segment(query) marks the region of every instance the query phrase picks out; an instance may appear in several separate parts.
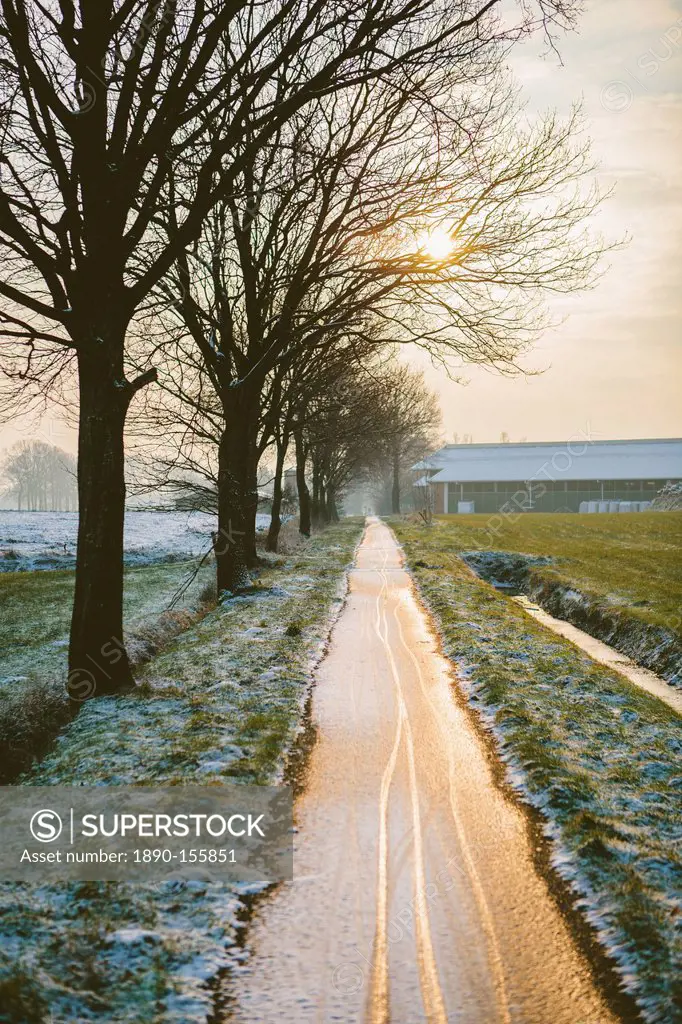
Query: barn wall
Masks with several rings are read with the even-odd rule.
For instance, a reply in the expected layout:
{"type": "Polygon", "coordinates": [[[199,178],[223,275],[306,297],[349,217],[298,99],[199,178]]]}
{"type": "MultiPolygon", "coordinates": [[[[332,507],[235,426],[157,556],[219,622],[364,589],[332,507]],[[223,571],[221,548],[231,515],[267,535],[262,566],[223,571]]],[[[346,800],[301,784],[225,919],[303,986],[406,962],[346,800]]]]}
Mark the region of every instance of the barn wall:
{"type": "MultiPolygon", "coordinates": [[[[503,482],[449,483],[449,513],[457,512],[457,501],[474,501],[476,513],[516,512],[521,511],[548,512],[567,511],[578,512],[581,502],[605,500],[638,501],[651,501],[664,485],[666,481],[606,481],[602,483],[598,481],[537,481],[526,483],[522,481],[514,483],[503,482]]],[[[436,511],[442,511],[442,496],[441,507],[437,506],[436,511]]]]}

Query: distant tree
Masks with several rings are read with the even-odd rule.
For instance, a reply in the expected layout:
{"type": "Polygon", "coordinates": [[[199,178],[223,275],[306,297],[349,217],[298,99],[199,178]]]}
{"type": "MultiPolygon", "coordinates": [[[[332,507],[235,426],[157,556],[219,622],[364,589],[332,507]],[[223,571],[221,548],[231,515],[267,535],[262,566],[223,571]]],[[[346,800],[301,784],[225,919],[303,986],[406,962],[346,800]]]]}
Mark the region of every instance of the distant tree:
{"type": "Polygon", "coordinates": [[[385,425],[381,427],[382,441],[386,451],[388,475],[391,481],[391,512],[397,515],[401,510],[401,489],[404,476],[418,459],[422,459],[436,447],[440,432],[441,414],[437,396],[426,386],[422,372],[409,369],[405,364],[398,363],[383,370],[380,380],[384,391],[381,409],[385,418],[385,425]]]}
{"type": "Polygon", "coordinates": [[[387,454],[394,449],[396,434],[395,412],[396,396],[393,389],[400,372],[399,366],[393,363],[385,373],[380,363],[356,367],[350,366],[345,374],[334,382],[334,386],[316,396],[311,403],[312,412],[305,430],[306,448],[311,470],[311,513],[313,525],[337,521],[344,494],[353,486],[371,483],[386,465],[387,454]]]}
{"type": "Polygon", "coordinates": [[[45,511],[68,511],[77,509],[76,461],[74,457],[55,446],[39,441],[18,442],[8,452],[2,464],[2,474],[9,484],[5,491],[17,502],[18,510],[45,511]]]}
{"type": "MultiPolygon", "coordinates": [[[[336,337],[332,331],[326,331],[316,347],[300,345],[293,349],[278,390],[279,412],[274,438],[278,457],[275,468],[273,507],[267,545],[269,550],[276,550],[281,521],[280,512],[284,506],[285,494],[282,484],[282,473],[286,451],[293,447],[295,458],[296,497],[299,514],[299,532],[309,537],[312,524],[312,506],[307,477],[307,465],[310,452],[310,441],[317,428],[319,437],[320,418],[336,402],[339,390],[348,386],[348,381],[354,378],[367,381],[367,367],[377,362],[378,348],[372,340],[355,338],[336,337]]],[[[373,446],[372,437],[367,437],[368,454],[373,446]]]]}

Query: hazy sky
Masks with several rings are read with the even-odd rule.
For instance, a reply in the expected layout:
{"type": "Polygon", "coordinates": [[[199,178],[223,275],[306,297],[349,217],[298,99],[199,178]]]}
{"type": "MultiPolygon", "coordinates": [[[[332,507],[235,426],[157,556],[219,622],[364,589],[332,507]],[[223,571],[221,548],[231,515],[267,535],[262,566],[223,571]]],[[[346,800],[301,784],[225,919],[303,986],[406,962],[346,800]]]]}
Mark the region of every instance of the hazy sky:
{"type": "Polygon", "coordinates": [[[595,291],[563,300],[571,318],[543,338],[526,363],[535,368],[549,367],[541,377],[510,380],[477,369],[465,371],[470,381],[466,388],[448,382],[443,375],[429,369],[429,381],[441,393],[446,437],[471,433],[476,441],[496,441],[504,430],[514,439],[559,440],[587,430],[596,438],[682,436],[682,0],[588,0],[579,33],[560,42],[563,68],[553,56],[541,61],[530,46],[520,51],[514,65],[533,109],[554,106],[566,112],[572,101],[582,96],[603,183],[617,186],[600,219],[602,232],[615,239],[628,233],[633,237],[628,248],[609,257],[610,269],[595,291]]]}
{"type": "MultiPolygon", "coordinates": [[[[466,387],[449,382],[442,373],[428,368],[429,382],[440,390],[446,439],[451,440],[454,432],[473,435],[475,441],[496,441],[504,430],[515,440],[560,440],[585,432],[596,438],[682,436],[682,0],[588,0],[579,33],[561,41],[562,67],[554,55],[543,60],[531,45],[518,51],[514,65],[533,109],[555,106],[564,113],[574,100],[582,96],[604,184],[616,183],[616,191],[601,215],[601,228],[609,237],[633,236],[629,248],[610,257],[611,267],[595,291],[563,301],[570,314],[568,321],[546,335],[527,361],[530,367],[548,369],[539,377],[510,380],[476,369],[465,371],[470,380],[466,387]]],[[[39,428],[0,428],[0,448],[20,437],[40,437],[73,450],[76,437],[55,417],[47,417],[39,428]]]]}

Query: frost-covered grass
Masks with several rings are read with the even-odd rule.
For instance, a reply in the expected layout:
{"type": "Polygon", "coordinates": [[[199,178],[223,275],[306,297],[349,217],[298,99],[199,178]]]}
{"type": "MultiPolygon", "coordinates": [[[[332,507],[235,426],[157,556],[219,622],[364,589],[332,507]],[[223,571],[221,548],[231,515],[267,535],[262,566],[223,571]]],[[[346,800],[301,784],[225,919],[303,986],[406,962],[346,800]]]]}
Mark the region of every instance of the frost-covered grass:
{"type": "Polygon", "coordinates": [[[544,575],[552,575],[575,588],[627,609],[635,618],[682,633],[682,512],[647,512],[628,514],[582,514],[454,515],[438,517],[437,521],[442,550],[461,551],[484,549],[553,556],[555,564],[542,570],[544,575]]]}
{"type": "MultiPolygon", "coordinates": [[[[77,512],[32,512],[0,509],[0,573],[44,569],[74,568],[78,517],[77,512]]],[[[201,512],[168,512],[128,510],[126,514],[124,540],[126,565],[143,565],[158,561],[199,556],[211,547],[211,533],[216,529],[217,517],[201,512]]],[[[259,529],[266,529],[270,520],[269,515],[258,514],[257,525],[259,529]]]]}
{"type": "MultiPolygon", "coordinates": [[[[296,735],[314,663],[327,639],[332,615],[342,602],[344,572],[360,536],[362,524],[356,520],[335,525],[283,558],[272,557],[249,593],[225,602],[179,636],[141,671],[141,691],[132,697],[91,701],[61,736],[51,754],[22,781],[29,785],[72,784],[219,784],[222,780],[264,783],[280,778],[286,753],[296,735]]],[[[217,884],[167,882],[155,886],[106,883],[47,887],[7,885],[0,888],[0,1007],[13,1000],[15,1010],[3,1020],[130,1022],[145,1020],[166,1024],[204,1021],[212,1010],[212,982],[238,952],[237,937],[244,896],[255,888],[217,884]]]]}
{"type": "MultiPolygon", "coordinates": [[[[444,550],[445,530],[392,522],[405,550],[410,567],[441,631],[445,653],[457,664],[469,697],[495,736],[513,786],[547,819],[546,831],[553,841],[554,864],[579,895],[578,902],[617,964],[626,989],[634,995],[647,1021],[668,1024],[682,1020],[682,938],[680,931],[682,904],[682,814],[681,719],[668,707],[619,676],[599,666],[571,644],[538,625],[511,601],[474,576],[452,552],[444,550]]],[[[562,517],[545,516],[551,523],[562,517]]],[[[465,546],[475,547],[468,535],[465,546]]]]}

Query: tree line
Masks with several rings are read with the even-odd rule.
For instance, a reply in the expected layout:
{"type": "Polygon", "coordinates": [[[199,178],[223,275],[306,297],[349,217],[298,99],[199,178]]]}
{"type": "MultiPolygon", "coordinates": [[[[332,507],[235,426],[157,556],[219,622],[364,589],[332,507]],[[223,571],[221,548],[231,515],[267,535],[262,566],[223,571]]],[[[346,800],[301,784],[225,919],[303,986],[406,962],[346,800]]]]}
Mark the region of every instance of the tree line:
{"type": "MultiPolygon", "coordinates": [[[[590,182],[592,166],[577,110],[562,121],[551,111],[529,122],[506,68],[510,47],[539,32],[554,46],[557,33],[572,26],[581,4],[574,0],[319,0],[0,0],[0,63],[4,80],[0,113],[0,323],[5,410],[49,396],[78,409],[79,541],[69,655],[70,677],[85,669],[95,676],[98,694],[122,691],[134,682],[122,640],[123,540],[126,428],[144,457],[171,485],[195,473],[217,507],[216,565],[218,590],[238,590],[254,564],[259,465],[265,451],[275,452],[275,506],[287,452],[295,452],[302,532],[338,513],[338,497],[353,475],[401,465],[414,443],[397,429],[412,387],[428,407],[429,393],[394,358],[399,346],[414,342],[441,363],[475,362],[511,372],[543,326],[544,291],[570,291],[591,283],[605,245],[586,230],[600,197],[590,182]],[[447,253],[429,252],[429,232],[446,231],[447,253]]],[[[277,544],[276,508],[269,544],[277,544]]]]}
{"type": "Polygon", "coordinates": [[[23,441],[16,444],[9,449],[0,465],[0,471],[6,482],[4,494],[15,503],[18,510],[37,511],[77,511],[76,461],[73,456],[54,445],[40,441],[23,441]]]}

